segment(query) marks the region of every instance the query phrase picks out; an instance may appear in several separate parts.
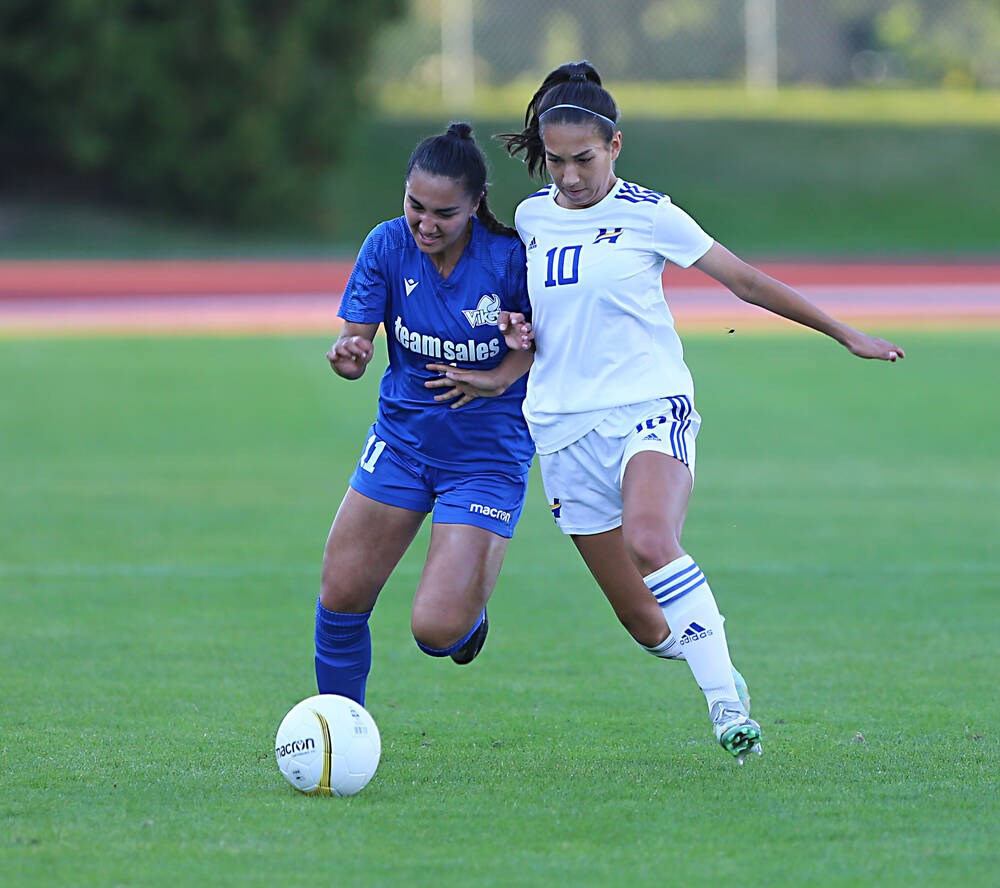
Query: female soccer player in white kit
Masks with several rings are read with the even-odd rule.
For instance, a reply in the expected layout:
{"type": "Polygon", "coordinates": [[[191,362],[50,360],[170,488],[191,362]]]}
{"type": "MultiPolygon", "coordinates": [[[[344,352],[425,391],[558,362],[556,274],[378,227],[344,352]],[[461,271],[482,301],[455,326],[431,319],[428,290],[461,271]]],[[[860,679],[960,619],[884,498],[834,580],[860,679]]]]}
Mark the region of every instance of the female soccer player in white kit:
{"type": "Polygon", "coordinates": [[[510,155],[524,153],[529,172],[547,171],[553,182],[525,199],[515,212],[515,224],[527,250],[528,288],[533,314],[530,324],[518,315],[500,318],[509,346],[536,349],[523,409],[537,450],[546,495],[560,529],[571,537],[623,624],[649,653],[668,659],[685,659],[706,698],[717,741],[741,763],[749,752],[760,752],[761,729],[741,700],[717,603],[701,569],[679,543],[695,473],[695,440],[701,419],[694,405],[693,384],[662,288],[662,272],[666,259],[685,268],[692,265],[726,285],[738,298],[831,336],[858,357],[894,361],[905,356],[902,348],[839,323],[793,290],[737,258],[664,195],[616,177],[613,166],[623,144],[617,105],[589,62],[563,65],[547,77],[528,105],[523,132],[504,136],[510,155]]]}

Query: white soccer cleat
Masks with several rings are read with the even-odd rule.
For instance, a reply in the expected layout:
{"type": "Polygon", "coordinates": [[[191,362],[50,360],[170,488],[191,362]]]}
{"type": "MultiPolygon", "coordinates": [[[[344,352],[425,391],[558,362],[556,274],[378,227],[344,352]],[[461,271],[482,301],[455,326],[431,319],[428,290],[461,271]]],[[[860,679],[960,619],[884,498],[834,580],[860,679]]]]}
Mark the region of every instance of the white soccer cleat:
{"type": "Polygon", "coordinates": [[[747,756],[751,754],[762,755],[762,747],[760,742],[756,742],[748,751],[739,754],[735,756],[738,764],[742,766],[747,756]]]}
{"type": "Polygon", "coordinates": [[[734,701],[718,701],[712,706],[711,715],[716,739],[723,748],[737,759],[738,764],[742,765],[749,754],[762,755],[761,738],[761,730],[759,724],[747,715],[741,703],[734,701]]]}

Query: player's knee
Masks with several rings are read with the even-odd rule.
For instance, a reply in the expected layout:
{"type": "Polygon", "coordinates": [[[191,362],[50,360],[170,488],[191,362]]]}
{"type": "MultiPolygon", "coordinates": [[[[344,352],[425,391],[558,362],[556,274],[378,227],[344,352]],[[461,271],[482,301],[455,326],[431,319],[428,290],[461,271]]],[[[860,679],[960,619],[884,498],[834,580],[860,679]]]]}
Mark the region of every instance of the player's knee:
{"type": "Polygon", "coordinates": [[[331,611],[342,611],[343,607],[344,597],[340,594],[336,584],[328,583],[325,577],[321,585],[320,602],[323,607],[331,611]]]}
{"type": "Polygon", "coordinates": [[[434,615],[423,613],[415,609],[411,617],[411,631],[418,646],[435,650],[444,650],[452,646],[464,635],[467,630],[446,615],[434,615]]]}
{"type": "Polygon", "coordinates": [[[333,572],[328,573],[324,571],[321,581],[320,602],[325,609],[336,612],[359,613],[371,610],[377,597],[377,589],[373,595],[372,590],[364,589],[358,584],[345,582],[344,577],[333,572]]]}
{"type": "Polygon", "coordinates": [[[665,531],[663,527],[651,522],[637,521],[623,528],[623,537],[626,550],[630,558],[644,577],[683,554],[682,550],[675,534],[665,531]]]}

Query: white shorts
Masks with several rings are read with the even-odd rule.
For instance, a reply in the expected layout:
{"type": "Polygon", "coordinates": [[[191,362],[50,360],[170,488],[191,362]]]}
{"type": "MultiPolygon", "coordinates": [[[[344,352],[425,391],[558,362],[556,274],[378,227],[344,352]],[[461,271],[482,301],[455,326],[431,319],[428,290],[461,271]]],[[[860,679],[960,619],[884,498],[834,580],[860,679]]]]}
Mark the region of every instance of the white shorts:
{"type": "Polygon", "coordinates": [[[539,454],[538,459],[544,488],[554,519],[563,533],[588,535],[605,532],[621,525],[623,507],[621,491],[626,465],[635,454],[646,451],[662,452],[679,460],[689,468],[693,482],[695,467],[695,440],[702,421],[689,397],[680,395],[617,408],[593,430],[568,446],[550,454],[539,454]]]}

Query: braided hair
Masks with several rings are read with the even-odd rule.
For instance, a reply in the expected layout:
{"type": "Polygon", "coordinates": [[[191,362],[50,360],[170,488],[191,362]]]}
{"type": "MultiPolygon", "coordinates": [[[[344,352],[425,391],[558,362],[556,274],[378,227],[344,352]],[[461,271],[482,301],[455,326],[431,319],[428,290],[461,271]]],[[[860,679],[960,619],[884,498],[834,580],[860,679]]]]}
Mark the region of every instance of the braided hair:
{"type": "Polygon", "coordinates": [[[518,237],[516,230],[498,220],[489,207],[487,200],[487,167],[485,157],[473,137],[470,124],[463,122],[452,122],[444,134],[426,138],[416,147],[411,155],[406,172],[407,180],[414,169],[418,169],[426,173],[447,178],[464,184],[466,194],[479,202],[476,216],[489,233],[518,237]]]}
{"type": "Polygon", "coordinates": [[[545,115],[545,123],[569,123],[591,125],[609,145],[617,127],[619,112],[616,102],[608,91],[603,88],[600,76],[588,60],[565,64],[549,73],[528,104],[525,116],[525,129],[519,133],[506,133],[498,135],[508,153],[513,157],[523,152],[530,176],[544,172],[546,167],[544,146],[541,135],[540,117],[545,115]]]}

